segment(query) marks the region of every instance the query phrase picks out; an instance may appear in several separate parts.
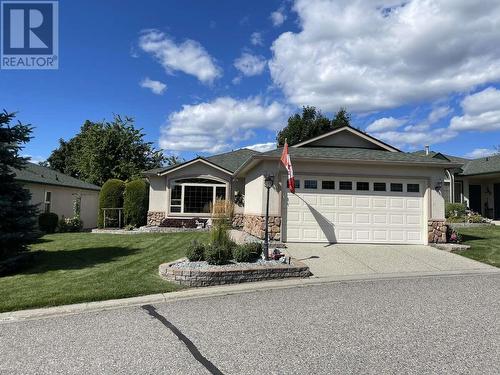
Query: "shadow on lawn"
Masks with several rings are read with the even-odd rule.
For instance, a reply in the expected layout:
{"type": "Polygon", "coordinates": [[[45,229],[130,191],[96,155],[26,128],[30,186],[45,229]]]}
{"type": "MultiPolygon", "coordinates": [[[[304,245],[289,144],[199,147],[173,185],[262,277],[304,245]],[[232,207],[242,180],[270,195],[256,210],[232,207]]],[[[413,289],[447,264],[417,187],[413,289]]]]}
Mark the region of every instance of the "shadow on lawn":
{"type": "Polygon", "coordinates": [[[487,237],[480,237],[472,235],[469,235],[461,233],[462,238],[462,242],[470,241],[481,240],[485,239],[487,237]]]}
{"type": "Polygon", "coordinates": [[[88,268],[96,265],[116,261],[117,259],[131,255],[139,250],[122,247],[102,247],[100,248],[85,248],[68,251],[67,250],[53,251],[40,250],[33,253],[33,257],[32,266],[23,269],[17,274],[34,274],[57,270],[67,270],[88,268]]]}

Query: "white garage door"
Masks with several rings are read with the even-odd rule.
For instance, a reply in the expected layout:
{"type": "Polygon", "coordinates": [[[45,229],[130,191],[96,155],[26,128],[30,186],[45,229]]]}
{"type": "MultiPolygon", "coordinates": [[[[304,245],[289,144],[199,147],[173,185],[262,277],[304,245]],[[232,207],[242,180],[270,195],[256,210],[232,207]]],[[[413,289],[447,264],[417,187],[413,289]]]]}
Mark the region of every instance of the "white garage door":
{"type": "Polygon", "coordinates": [[[289,242],[371,243],[394,243],[421,244],[425,242],[424,233],[425,226],[423,213],[425,181],[400,179],[402,180],[357,178],[301,177],[297,179],[296,194],[285,193],[285,202],[287,209],[285,219],[285,239],[289,242]]]}

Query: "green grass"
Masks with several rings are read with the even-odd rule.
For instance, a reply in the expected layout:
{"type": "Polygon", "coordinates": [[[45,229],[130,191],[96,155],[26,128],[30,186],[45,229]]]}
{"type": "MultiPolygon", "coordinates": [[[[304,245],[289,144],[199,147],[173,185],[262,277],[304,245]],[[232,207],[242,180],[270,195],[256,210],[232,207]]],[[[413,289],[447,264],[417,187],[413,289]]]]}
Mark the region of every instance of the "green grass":
{"type": "Polygon", "coordinates": [[[120,235],[83,233],[53,234],[42,237],[31,249],[35,254],[32,267],[24,269],[15,275],[0,277],[0,312],[31,308],[130,297],[177,290],[181,287],[161,279],[158,274],[158,266],[162,263],[167,262],[183,257],[186,246],[193,239],[206,240],[207,233],[148,234],[120,235]]]}
{"type": "Polygon", "coordinates": [[[500,267],[500,226],[481,226],[483,227],[467,228],[457,228],[457,230],[463,237],[463,243],[471,246],[471,249],[460,253],[462,255],[466,257],[498,267],[500,267]]]}

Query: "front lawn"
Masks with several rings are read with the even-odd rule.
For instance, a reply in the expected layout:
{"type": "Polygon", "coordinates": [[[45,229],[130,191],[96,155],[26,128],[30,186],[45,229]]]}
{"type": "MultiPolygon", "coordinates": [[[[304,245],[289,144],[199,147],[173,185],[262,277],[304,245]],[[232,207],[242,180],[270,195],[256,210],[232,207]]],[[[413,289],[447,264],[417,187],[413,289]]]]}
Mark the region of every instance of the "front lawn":
{"type": "Polygon", "coordinates": [[[205,240],[207,233],[191,232],[189,233],[116,235],[112,234],[74,233],[46,235],[31,247],[35,254],[32,267],[23,270],[16,275],[0,277],[0,312],[30,308],[130,297],[177,290],[181,287],[163,280],[158,276],[158,266],[162,263],[172,261],[184,256],[185,247],[194,239],[205,240]]]}
{"type": "Polygon", "coordinates": [[[482,227],[466,228],[457,228],[457,230],[463,237],[463,243],[471,246],[471,249],[460,253],[462,255],[466,257],[498,267],[500,267],[500,226],[480,226],[482,227]]]}

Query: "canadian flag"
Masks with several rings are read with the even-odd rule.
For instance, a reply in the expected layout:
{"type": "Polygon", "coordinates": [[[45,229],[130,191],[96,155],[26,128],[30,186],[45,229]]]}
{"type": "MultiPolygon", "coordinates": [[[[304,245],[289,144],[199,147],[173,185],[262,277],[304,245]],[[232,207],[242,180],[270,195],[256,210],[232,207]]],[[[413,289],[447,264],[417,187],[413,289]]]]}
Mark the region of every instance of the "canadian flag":
{"type": "Polygon", "coordinates": [[[286,141],[283,149],[281,158],[281,162],[286,169],[288,173],[288,177],[287,181],[288,183],[288,187],[291,193],[295,193],[295,183],[292,165],[291,163],[290,156],[288,150],[288,145],[286,141]]]}

